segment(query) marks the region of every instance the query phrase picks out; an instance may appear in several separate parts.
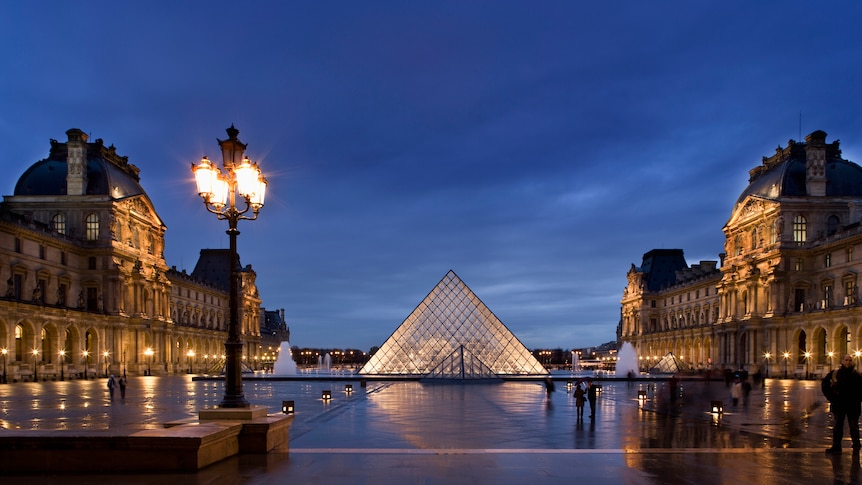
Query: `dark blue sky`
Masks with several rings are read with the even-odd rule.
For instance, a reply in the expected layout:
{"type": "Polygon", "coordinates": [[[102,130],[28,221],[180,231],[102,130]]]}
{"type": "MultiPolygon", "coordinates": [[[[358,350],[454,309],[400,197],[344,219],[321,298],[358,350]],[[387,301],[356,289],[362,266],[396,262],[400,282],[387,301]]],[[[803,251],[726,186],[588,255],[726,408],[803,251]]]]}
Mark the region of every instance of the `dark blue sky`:
{"type": "Polygon", "coordinates": [[[50,137],[61,140],[72,126],[104,140],[141,169],[141,181],[167,226],[167,264],[192,270],[202,247],[227,247],[226,224],[207,213],[195,192],[189,166],[205,154],[219,160],[217,141],[232,122],[270,182],[267,202],[258,221],[240,223],[239,248],[243,264],[252,264],[266,309],[285,308],[295,346],[368,348],[382,343],[450,268],[454,270],[528,347],[582,347],[614,340],[626,271],[652,248],[684,248],[689,263],[717,259],[724,242],[721,230],[753,167],[778,147],[820,128],[841,141],[845,158],[862,163],[862,5],[858,2],[573,2],[202,2],[6,2],[0,8],[0,141],[5,172],[0,194],[11,194],[22,171],[48,154],[50,137]]]}

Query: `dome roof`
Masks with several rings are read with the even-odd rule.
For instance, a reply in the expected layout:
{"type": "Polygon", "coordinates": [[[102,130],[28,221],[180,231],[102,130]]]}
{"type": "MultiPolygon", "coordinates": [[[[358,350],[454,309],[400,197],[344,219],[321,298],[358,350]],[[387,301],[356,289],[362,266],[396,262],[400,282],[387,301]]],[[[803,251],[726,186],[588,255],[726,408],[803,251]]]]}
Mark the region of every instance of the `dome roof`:
{"type": "Polygon", "coordinates": [[[852,162],[842,159],[837,140],[829,145],[825,144],[826,132],[817,131],[806,137],[806,143],[801,143],[790,140],[787,148],[777,148],[776,154],[769,158],[764,157],[763,164],[750,171],[750,183],[737,200],[737,204],[741,203],[749,196],[754,196],[774,200],[784,197],[800,197],[809,196],[806,181],[807,173],[806,162],[809,148],[823,148],[825,152],[825,197],[862,197],[862,167],[852,162]],[[808,146],[817,143],[817,147],[808,146]]]}
{"type": "MultiPolygon", "coordinates": [[[[104,147],[102,140],[98,139],[93,143],[86,143],[87,153],[86,170],[87,184],[85,190],[85,195],[108,195],[115,199],[120,199],[145,194],[139,182],[139,169],[133,165],[128,163],[128,159],[117,155],[114,147],[104,147]]],[[[38,161],[26,170],[18,180],[14,192],[14,196],[36,196],[67,195],[67,144],[51,140],[51,149],[48,158],[38,161]]],[[[68,132],[80,133],[85,143],[87,136],[74,129],[68,132]]]]}

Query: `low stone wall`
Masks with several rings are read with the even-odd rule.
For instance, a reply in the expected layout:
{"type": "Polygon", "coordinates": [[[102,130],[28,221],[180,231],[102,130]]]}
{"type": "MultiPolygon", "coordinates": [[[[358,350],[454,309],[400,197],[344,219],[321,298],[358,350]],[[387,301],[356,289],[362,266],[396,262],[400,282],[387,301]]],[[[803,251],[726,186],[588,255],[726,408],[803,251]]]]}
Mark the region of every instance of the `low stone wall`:
{"type": "Polygon", "coordinates": [[[74,473],[78,472],[101,473],[194,471],[239,453],[265,453],[288,442],[289,428],[294,416],[273,415],[249,421],[197,421],[178,423],[166,428],[139,431],[128,435],[117,435],[102,431],[28,430],[0,430],[0,471],[10,474],[74,473]]]}

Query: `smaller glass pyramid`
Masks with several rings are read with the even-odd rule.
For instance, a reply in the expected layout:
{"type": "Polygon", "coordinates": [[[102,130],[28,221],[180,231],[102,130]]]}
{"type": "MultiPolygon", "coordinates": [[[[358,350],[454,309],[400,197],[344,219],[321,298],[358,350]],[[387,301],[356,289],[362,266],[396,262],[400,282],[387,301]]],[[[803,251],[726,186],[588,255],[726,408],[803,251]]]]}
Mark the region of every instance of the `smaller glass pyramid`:
{"type": "Polygon", "coordinates": [[[456,379],[474,379],[491,378],[503,375],[543,375],[548,373],[522,343],[515,337],[451,269],[385,342],[360,371],[360,374],[379,374],[414,375],[429,378],[456,379]]]}
{"type": "Polygon", "coordinates": [[[685,372],[691,370],[691,367],[673,354],[670,352],[663,357],[650,369],[650,373],[659,374],[672,374],[680,372],[685,372]]]}

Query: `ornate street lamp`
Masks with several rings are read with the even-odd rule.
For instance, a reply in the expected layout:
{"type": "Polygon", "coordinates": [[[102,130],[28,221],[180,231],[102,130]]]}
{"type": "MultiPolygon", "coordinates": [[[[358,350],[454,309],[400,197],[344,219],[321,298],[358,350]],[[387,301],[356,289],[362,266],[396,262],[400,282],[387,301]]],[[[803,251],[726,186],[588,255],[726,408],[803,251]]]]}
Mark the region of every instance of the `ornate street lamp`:
{"type": "Polygon", "coordinates": [[[87,372],[88,362],[89,352],[88,350],[84,350],[82,351],[83,361],[83,366],[84,368],[83,377],[85,381],[87,378],[87,372]]]}
{"type": "Polygon", "coordinates": [[[58,353],[60,358],[61,374],[61,381],[64,381],[64,366],[66,351],[61,349],[58,353]]]}
{"type": "Polygon", "coordinates": [[[790,352],[785,352],[783,353],[784,363],[784,378],[786,379],[788,376],[788,360],[790,356],[790,352]]]}
{"type": "Polygon", "coordinates": [[[238,302],[239,277],[236,239],[238,235],[237,224],[240,219],[254,220],[263,206],[267,182],[256,163],[243,156],[246,146],[237,139],[239,131],[232,125],[226,131],[229,137],[227,140],[218,140],[222,152],[224,173],[205,156],[198,165],[192,165],[198,193],[203,200],[208,211],[215,214],[219,220],[228,220],[230,280],[228,337],[225,343],[226,364],[225,377],[225,395],[219,406],[225,408],[243,408],[250,407],[243,394],[241,368],[242,340],[241,342],[238,302]],[[237,207],[237,195],[245,204],[244,208],[237,207]],[[253,212],[251,216],[246,215],[249,211],[253,212]]]}
{"type": "Polygon", "coordinates": [[[769,351],[764,353],[765,367],[764,378],[768,378],[769,369],[770,361],[772,355],[769,351]]]}
{"type": "Polygon", "coordinates": [[[108,375],[108,361],[109,353],[107,350],[103,352],[103,358],[105,369],[105,376],[107,379],[108,375]]]}
{"type": "Polygon", "coordinates": [[[2,348],[1,350],[0,348],[0,353],[2,353],[3,359],[3,366],[2,383],[5,384],[7,383],[7,375],[6,368],[8,349],[4,348],[2,348]]]}
{"type": "Polygon", "coordinates": [[[190,374],[193,372],[192,367],[193,359],[195,355],[195,352],[191,349],[189,349],[187,353],[188,367],[188,373],[190,374]]]}
{"type": "Polygon", "coordinates": [[[38,378],[37,377],[37,362],[36,360],[39,353],[38,349],[33,348],[32,352],[34,365],[33,366],[33,382],[37,382],[38,378]]]}
{"type": "Polygon", "coordinates": [[[805,359],[806,363],[806,379],[808,379],[810,374],[810,362],[811,354],[809,351],[805,351],[803,355],[805,359]]]}
{"type": "Polygon", "coordinates": [[[152,375],[151,368],[154,352],[152,348],[149,347],[145,349],[144,354],[148,356],[149,358],[147,363],[148,363],[147,375],[152,375]]]}

